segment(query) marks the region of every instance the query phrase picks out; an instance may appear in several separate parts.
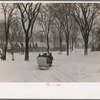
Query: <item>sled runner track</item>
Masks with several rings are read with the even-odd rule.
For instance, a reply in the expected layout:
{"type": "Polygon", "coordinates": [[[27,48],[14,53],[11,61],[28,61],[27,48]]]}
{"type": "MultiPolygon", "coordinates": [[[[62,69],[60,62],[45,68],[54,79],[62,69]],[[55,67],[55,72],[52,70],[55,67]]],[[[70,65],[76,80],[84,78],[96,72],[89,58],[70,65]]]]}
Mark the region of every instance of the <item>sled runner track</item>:
{"type": "Polygon", "coordinates": [[[54,78],[61,82],[72,82],[71,78],[69,78],[63,73],[59,70],[57,68],[57,70],[53,68],[52,70],[53,72],[52,76],[53,74],[53,78],[54,78]],[[55,76],[56,76],[56,77],[55,78],[55,76]]]}
{"type": "MultiPolygon", "coordinates": [[[[61,79],[63,78],[64,80],[62,80],[64,82],[66,81],[66,82],[71,82],[74,81],[74,82],[77,82],[77,80],[74,78],[73,74],[70,76],[62,72],[61,70],[60,70],[58,68],[56,69],[53,68],[53,70],[56,74],[58,74],[58,76],[60,76],[61,77],[61,79]],[[69,79],[67,80],[67,79],[69,79]],[[70,80],[68,81],[68,80],[70,80]]],[[[67,73],[67,72],[66,72],[67,73]]]]}

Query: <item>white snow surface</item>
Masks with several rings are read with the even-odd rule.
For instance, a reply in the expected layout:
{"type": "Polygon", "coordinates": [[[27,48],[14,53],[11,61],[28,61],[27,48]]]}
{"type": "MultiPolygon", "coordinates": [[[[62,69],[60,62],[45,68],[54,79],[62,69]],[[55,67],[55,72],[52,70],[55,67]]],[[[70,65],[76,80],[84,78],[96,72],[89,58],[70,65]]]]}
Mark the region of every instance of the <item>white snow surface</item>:
{"type": "Polygon", "coordinates": [[[0,82],[100,82],[100,52],[90,52],[89,50],[89,54],[86,56],[84,56],[84,51],[81,49],[75,49],[74,51],[70,52],[70,55],[68,56],[67,57],[66,52],[61,53],[63,54],[58,54],[58,52],[52,52],[54,58],[53,62],[53,66],[51,67],[47,70],[40,70],[38,67],[37,61],[36,58],[37,57],[39,53],[35,52],[30,53],[30,60],[28,61],[24,61],[24,55],[18,54],[20,53],[15,53],[14,56],[15,60],[13,62],[12,59],[11,53],[10,55],[8,52],[7,56],[7,60],[5,61],[0,61],[0,82]]]}

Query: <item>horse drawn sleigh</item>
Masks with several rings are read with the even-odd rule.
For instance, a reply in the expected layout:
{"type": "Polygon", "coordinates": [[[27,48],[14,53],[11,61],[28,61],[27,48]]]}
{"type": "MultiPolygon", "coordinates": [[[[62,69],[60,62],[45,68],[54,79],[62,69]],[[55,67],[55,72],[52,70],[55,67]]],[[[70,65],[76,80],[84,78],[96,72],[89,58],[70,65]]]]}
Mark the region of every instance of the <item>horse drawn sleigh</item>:
{"type": "Polygon", "coordinates": [[[45,69],[43,70],[48,69],[52,66],[52,62],[53,58],[51,54],[47,55],[46,52],[44,55],[40,55],[39,53],[39,56],[37,58],[37,64],[38,62],[39,69],[45,69]]]}

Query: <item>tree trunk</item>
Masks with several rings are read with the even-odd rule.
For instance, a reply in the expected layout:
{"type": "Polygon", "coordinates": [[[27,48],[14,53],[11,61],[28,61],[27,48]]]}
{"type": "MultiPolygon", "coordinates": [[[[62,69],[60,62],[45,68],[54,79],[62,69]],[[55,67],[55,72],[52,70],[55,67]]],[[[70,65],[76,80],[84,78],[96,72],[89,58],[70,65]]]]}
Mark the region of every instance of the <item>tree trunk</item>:
{"type": "Polygon", "coordinates": [[[73,52],[74,45],[73,41],[72,44],[72,50],[73,52]]]}
{"type": "Polygon", "coordinates": [[[65,32],[66,40],[67,49],[66,47],[67,50],[67,55],[69,55],[69,33],[67,32],[65,32]]]}
{"type": "Polygon", "coordinates": [[[7,46],[5,43],[4,52],[4,60],[6,60],[6,56],[7,46]]]}
{"type": "Polygon", "coordinates": [[[56,39],[54,35],[53,42],[54,50],[56,47],[56,39]]]}
{"type": "Polygon", "coordinates": [[[88,43],[89,37],[89,33],[85,32],[87,33],[83,33],[85,34],[83,38],[84,42],[84,55],[88,55],[88,43]]]}
{"type": "Polygon", "coordinates": [[[60,40],[60,52],[62,52],[62,40],[60,40]]]}
{"type": "Polygon", "coordinates": [[[72,39],[70,37],[69,46],[70,52],[72,52],[72,39]]]}
{"type": "Polygon", "coordinates": [[[74,49],[75,39],[73,37],[72,39],[72,48],[71,46],[73,52],[74,49]]]}
{"type": "Polygon", "coordinates": [[[67,55],[69,55],[69,40],[68,39],[66,40],[67,46],[67,55]]]}
{"type": "Polygon", "coordinates": [[[88,41],[85,41],[84,53],[84,55],[88,55],[88,41]]]}
{"type": "Polygon", "coordinates": [[[28,46],[29,42],[29,38],[27,33],[25,37],[26,38],[25,41],[25,61],[28,61],[29,59],[29,44],[28,46]]]}
{"type": "Polygon", "coordinates": [[[62,36],[63,38],[62,34],[63,30],[62,32],[62,26],[60,22],[59,34],[59,39],[60,49],[59,47],[60,51],[61,54],[62,51],[62,36]]]}
{"type": "Polygon", "coordinates": [[[47,33],[47,52],[49,55],[49,38],[47,33]]]}
{"type": "Polygon", "coordinates": [[[7,46],[7,28],[6,23],[7,25],[6,20],[6,13],[4,13],[5,26],[5,40],[4,49],[3,53],[4,51],[4,60],[6,60],[6,56],[7,46]]]}
{"type": "Polygon", "coordinates": [[[62,52],[62,39],[61,32],[60,30],[59,36],[60,48],[60,52],[62,52]]]}
{"type": "Polygon", "coordinates": [[[5,33],[6,36],[4,49],[4,60],[6,60],[6,54],[7,50],[8,40],[9,29],[8,28],[6,32],[5,30],[6,34],[5,33]]]}
{"type": "Polygon", "coordinates": [[[92,32],[92,40],[91,51],[94,51],[95,50],[94,43],[93,38],[94,40],[94,34],[92,32]]]}

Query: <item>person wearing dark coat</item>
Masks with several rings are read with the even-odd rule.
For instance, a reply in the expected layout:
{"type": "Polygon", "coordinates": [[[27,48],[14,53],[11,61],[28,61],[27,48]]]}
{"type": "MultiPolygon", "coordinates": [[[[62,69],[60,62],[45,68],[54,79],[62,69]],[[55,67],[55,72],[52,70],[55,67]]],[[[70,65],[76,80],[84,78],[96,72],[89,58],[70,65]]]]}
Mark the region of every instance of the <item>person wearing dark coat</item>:
{"type": "Polygon", "coordinates": [[[51,58],[49,58],[47,53],[44,53],[42,56],[47,58],[47,62],[49,65],[50,59],[51,58]]]}
{"type": "Polygon", "coordinates": [[[41,57],[41,54],[39,54],[38,57],[41,57]]]}
{"type": "Polygon", "coordinates": [[[45,53],[41,56],[46,57],[47,57],[47,53],[45,53]]]}
{"type": "Polygon", "coordinates": [[[49,60],[48,63],[50,64],[50,68],[52,65],[53,57],[51,53],[48,55],[49,60]]]}
{"type": "Polygon", "coordinates": [[[50,60],[53,60],[53,57],[51,53],[49,55],[50,60]]]}

